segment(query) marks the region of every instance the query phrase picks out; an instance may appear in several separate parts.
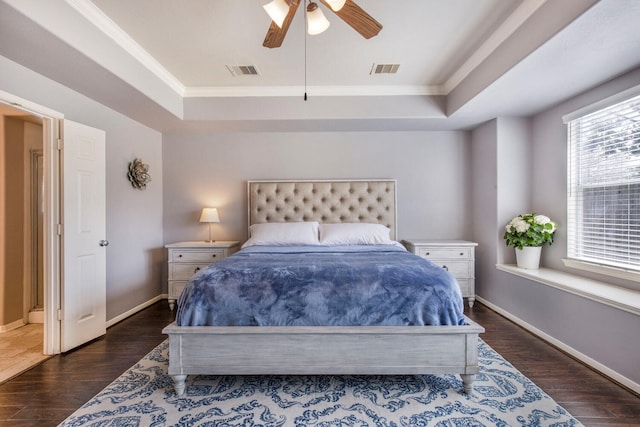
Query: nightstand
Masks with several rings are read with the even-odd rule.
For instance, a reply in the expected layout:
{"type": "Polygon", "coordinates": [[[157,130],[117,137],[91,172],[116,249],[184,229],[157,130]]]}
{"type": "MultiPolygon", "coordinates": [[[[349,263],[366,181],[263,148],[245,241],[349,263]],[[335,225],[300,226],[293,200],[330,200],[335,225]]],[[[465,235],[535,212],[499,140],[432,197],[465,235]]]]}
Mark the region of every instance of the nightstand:
{"type": "Polygon", "coordinates": [[[463,298],[468,298],[469,307],[473,307],[475,300],[475,248],[478,243],[461,240],[444,240],[422,239],[407,239],[402,242],[409,251],[445,268],[455,277],[459,284],[463,298]]]}
{"type": "Polygon", "coordinates": [[[165,245],[168,250],[168,300],[170,309],[173,310],[176,302],[187,282],[193,275],[203,268],[214,262],[217,262],[238,251],[240,245],[238,241],[216,241],[212,242],[196,241],[188,241],[169,244],[165,245]]]}

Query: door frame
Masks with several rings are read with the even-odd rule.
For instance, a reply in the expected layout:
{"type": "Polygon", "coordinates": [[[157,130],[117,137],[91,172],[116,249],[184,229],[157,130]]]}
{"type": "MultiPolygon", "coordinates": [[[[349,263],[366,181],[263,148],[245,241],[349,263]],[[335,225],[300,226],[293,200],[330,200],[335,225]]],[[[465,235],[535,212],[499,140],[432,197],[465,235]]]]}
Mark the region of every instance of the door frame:
{"type": "Polygon", "coordinates": [[[61,260],[61,174],[62,166],[60,157],[61,125],[64,114],[0,90],[0,102],[42,118],[43,136],[44,178],[44,211],[43,240],[44,294],[44,330],[43,353],[49,355],[61,353],[60,339],[61,335],[60,309],[61,305],[61,279],[62,275],[61,260]]]}

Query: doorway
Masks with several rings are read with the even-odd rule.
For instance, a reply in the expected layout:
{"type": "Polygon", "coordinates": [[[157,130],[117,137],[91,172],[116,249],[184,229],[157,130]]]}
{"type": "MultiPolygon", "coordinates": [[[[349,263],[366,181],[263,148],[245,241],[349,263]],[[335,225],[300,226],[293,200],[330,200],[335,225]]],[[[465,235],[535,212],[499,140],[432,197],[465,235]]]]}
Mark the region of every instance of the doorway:
{"type": "Polygon", "coordinates": [[[3,296],[0,306],[0,326],[5,330],[12,329],[20,323],[20,317],[26,323],[43,323],[44,263],[43,233],[44,217],[44,191],[43,122],[41,118],[8,106],[0,105],[0,116],[2,120],[2,135],[0,135],[0,162],[2,175],[0,193],[2,211],[0,215],[0,228],[4,231],[0,235],[0,245],[2,257],[0,268],[0,287],[3,296]]]}
{"type": "MultiPolygon", "coordinates": [[[[62,114],[0,90],[0,105],[21,111],[42,120],[42,184],[37,183],[37,192],[41,191],[41,200],[29,203],[42,206],[42,304],[44,340],[43,353],[47,355],[58,354],[106,334],[106,220],[106,131],[64,119],[62,114]]],[[[7,291],[4,269],[7,265],[6,255],[30,257],[30,251],[6,251],[6,244],[0,234],[0,326],[10,306],[5,303],[7,291]]],[[[15,216],[15,210],[25,207],[20,203],[8,209],[5,195],[14,193],[19,186],[7,185],[4,174],[0,173],[0,225],[4,224],[5,216],[15,216]]],[[[17,315],[20,326],[28,320],[28,312],[32,311],[32,293],[38,294],[30,281],[28,289],[29,297],[23,296],[23,315],[27,313],[26,319],[17,315]]],[[[23,276],[38,276],[31,267],[21,260],[23,276]]],[[[0,147],[0,169],[8,164],[4,156],[4,147],[0,147]]],[[[28,158],[39,158],[37,150],[31,150],[28,158]]],[[[27,226],[27,233],[40,233],[27,226]]],[[[28,242],[37,237],[29,236],[28,242]]]]}
{"type": "MultiPolygon", "coordinates": [[[[42,185],[38,180],[36,192],[41,192],[41,200],[31,201],[33,205],[41,205],[42,217],[42,290],[40,298],[43,308],[44,354],[51,355],[67,351],[106,333],[106,220],[106,131],[64,119],[62,114],[7,93],[0,91],[0,105],[18,110],[42,120],[42,185]]],[[[6,251],[7,246],[0,235],[0,307],[4,318],[10,305],[5,304],[7,292],[4,275],[7,254],[14,256],[19,253],[30,258],[31,251],[6,251]]],[[[4,224],[5,216],[12,216],[23,206],[20,202],[8,209],[5,196],[21,186],[7,185],[4,174],[0,173],[0,225],[4,224]]],[[[18,317],[19,326],[28,321],[28,312],[34,311],[32,296],[39,293],[29,279],[28,298],[23,294],[23,309],[27,319],[18,317]]],[[[32,269],[32,264],[25,264],[21,259],[23,276],[32,278],[39,274],[32,269]]],[[[8,164],[4,156],[4,150],[0,149],[0,169],[8,164]]],[[[38,149],[29,151],[32,161],[38,162],[38,149]]],[[[37,228],[27,227],[27,233],[40,234],[37,228]]],[[[27,243],[38,237],[30,236],[27,243]]]]}
{"type": "Polygon", "coordinates": [[[41,353],[47,355],[60,353],[60,326],[58,309],[60,305],[60,238],[56,230],[60,221],[60,163],[58,146],[60,121],[64,117],[59,113],[4,92],[0,91],[0,176],[0,273],[0,331],[9,331],[29,323],[30,317],[32,321],[40,321],[41,353]],[[18,142],[7,142],[5,126],[7,122],[18,142]]]}
{"type": "Polygon", "coordinates": [[[43,245],[44,207],[44,191],[43,119],[22,110],[0,103],[1,134],[0,139],[0,209],[0,227],[2,231],[0,235],[0,287],[2,294],[0,309],[0,342],[6,350],[0,358],[0,381],[16,375],[47,358],[44,352],[44,249],[43,245]]]}

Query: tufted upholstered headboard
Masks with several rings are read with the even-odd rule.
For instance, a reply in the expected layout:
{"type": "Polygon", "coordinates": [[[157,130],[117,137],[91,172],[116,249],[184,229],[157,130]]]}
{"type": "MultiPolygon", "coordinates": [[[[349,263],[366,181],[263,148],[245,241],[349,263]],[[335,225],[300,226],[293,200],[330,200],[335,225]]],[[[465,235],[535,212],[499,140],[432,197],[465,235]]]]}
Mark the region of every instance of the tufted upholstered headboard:
{"type": "Polygon", "coordinates": [[[300,181],[278,180],[264,180],[248,181],[248,226],[256,223],[277,222],[315,221],[322,223],[363,222],[383,224],[391,229],[390,237],[395,240],[397,231],[396,218],[396,179],[377,179],[375,180],[304,180],[300,181]]]}

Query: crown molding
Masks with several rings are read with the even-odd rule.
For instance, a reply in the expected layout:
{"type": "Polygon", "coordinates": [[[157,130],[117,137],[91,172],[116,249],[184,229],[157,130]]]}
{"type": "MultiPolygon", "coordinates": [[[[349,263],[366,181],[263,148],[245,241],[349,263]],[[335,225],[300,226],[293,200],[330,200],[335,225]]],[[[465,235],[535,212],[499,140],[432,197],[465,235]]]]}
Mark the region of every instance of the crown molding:
{"type": "Polygon", "coordinates": [[[156,60],[143,48],[137,43],[112,20],[89,0],[64,0],[86,19],[116,43],[129,54],[178,94],[184,96],[185,88],[183,84],[156,60]]]}
{"type": "Polygon", "coordinates": [[[265,86],[242,86],[226,87],[185,87],[184,98],[201,97],[281,97],[300,96],[305,93],[314,96],[330,96],[334,97],[347,96],[432,96],[445,95],[442,86],[306,86],[275,86],[271,87],[265,86]]]}

